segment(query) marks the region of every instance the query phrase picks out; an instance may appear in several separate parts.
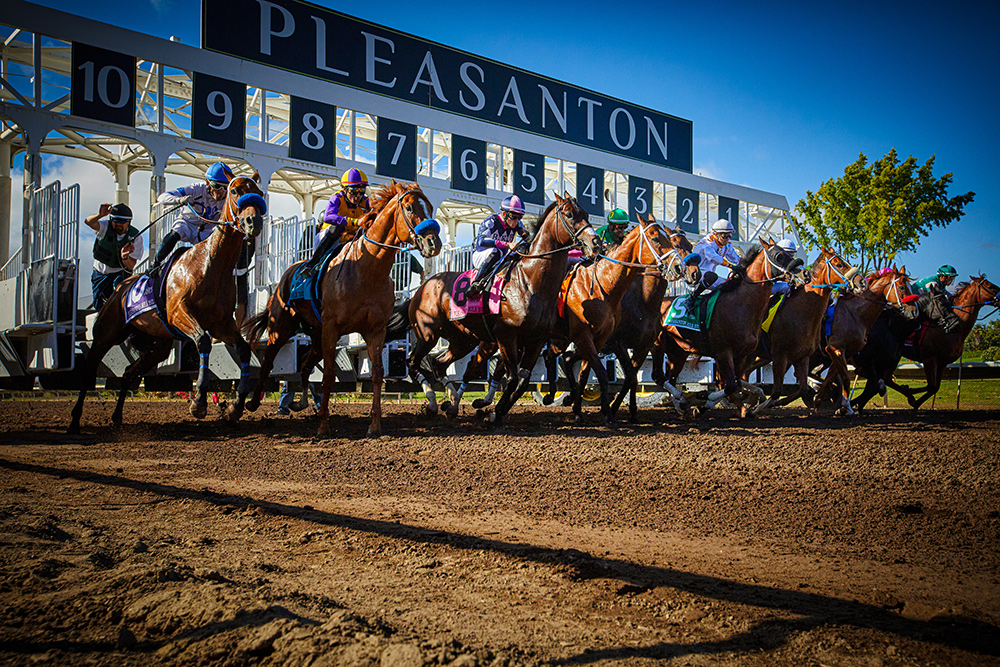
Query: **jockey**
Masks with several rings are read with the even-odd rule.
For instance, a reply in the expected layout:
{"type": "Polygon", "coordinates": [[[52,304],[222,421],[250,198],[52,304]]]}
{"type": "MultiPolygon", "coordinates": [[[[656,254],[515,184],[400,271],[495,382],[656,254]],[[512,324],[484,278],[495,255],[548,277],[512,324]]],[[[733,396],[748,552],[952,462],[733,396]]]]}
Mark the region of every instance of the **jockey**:
{"type": "Polygon", "coordinates": [[[136,228],[131,225],[132,210],[124,203],[112,204],[105,203],[100,206],[99,212],[85,218],[85,224],[96,232],[93,254],[94,261],[92,274],[93,308],[98,310],[111,295],[115,287],[130,275],[136,263],[143,256],[143,240],[136,228]]]}
{"type": "MultiPolygon", "coordinates": [[[[773,281],[772,286],[771,295],[782,294],[786,295],[790,293],[791,287],[789,282],[785,281],[773,281]]],[[[798,249],[796,243],[792,240],[783,238],[776,243],[776,245],[790,255],[794,255],[798,249]]]]}
{"type": "Polygon", "coordinates": [[[367,176],[360,170],[353,168],[343,174],[341,181],[342,189],[331,197],[324,212],[319,231],[315,238],[313,256],[305,265],[302,271],[303,276],[314,276],[319,268],[319,264],[324,255],[340,241],[341,245],[354,238],[361,226],[360,220],[370,209],[370,204],[366,195],[368,184],[367,176]]]}
{"type": "Polygon", "coordinates": [[[914,292],[920,295],[928,295],[931,300],[937,302],[940,308],[941,315],[935,318],[935,322],[940,326],[945,333],[950,333],[960,324],[960,320],[954,313],[952,305],[952,296],[947,289],[957,276],[957,271],[952,265],[944,264],[938,268],[936,273],[932,275],[914,282],[912,285],[914,292]]]}
{"type": "Polygon", "coordinates": [[[500,214],[492,214],[481,223],[472,256],[473,267],[477,269],[477,273],[466,293],[471,296],[480,294],[493,270],[515,245],[515,235],[527,242],[529,239],[528,234],[521,221],[525,211],[522,200],[516,195],[510,195],[503,200],[500,214]]]}
{"type": "Polygon", "coordinates": [[[615,208],[607,217],[607,224],[596,230],[596,235],[603,243],[606,249],[619,245],[624,240],[629,219],[627,212],[619,208],[615,208]]]}
{"type": "Polygon", "coordinates": [[[713,291],[717,286],[718,276],[714,270],[720,265],[728,267],[736,266],[741,259],[729,241],[736,230],[727,219],[719,219],[712,224],[711,233],[702,238],[693,248],[693,253],[699,255],[701,262],[699,266],[702,273],[702,280],[687,301],[688,306],[694,302],[697,296],[706,290],[713,291]]]}
{"type": "Polygon", "coordinates": [[[194,245],[206,239],[217,227],[210,222],[220,219],[227,194],[228,185],[233,176],[232,170],[222,162],[215,162],[206,171],[206,179],[204,183],[196,183],[169,191],[159,196],[157,201],[162,204],[188,204],[180,208],[180,213],[171,230],[162,240],[154,261],[152,268],[159,266],[173,250],[179,240],[194,245]]]}

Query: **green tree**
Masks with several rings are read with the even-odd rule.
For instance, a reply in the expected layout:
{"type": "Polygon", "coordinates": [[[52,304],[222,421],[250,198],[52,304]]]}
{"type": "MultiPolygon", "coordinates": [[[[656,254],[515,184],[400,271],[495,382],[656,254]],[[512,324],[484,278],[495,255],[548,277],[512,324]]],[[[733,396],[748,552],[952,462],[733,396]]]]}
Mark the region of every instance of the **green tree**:
{"type": "Polygon", "coordinates": [[[1000,320],[993,320],[984,324],[976,324],[971,331],[966,341],[965,348],[971,351],[983,350],[1000,347],[1000,320]]]}
{"type": "Polygon", "coordinates": [[[925,235],[935,226],[944,227],[961,217],[965,206],[973,200],[975,193],[971,192],[948,198],[948,188],[952,181],[951,172],[937,179],[933,176],[934,155],[920,167],[912,155],[900,163],[895,148],[871,164],[862,152],[857,160],[846,167],[843,177],[832,178],[821,185],[817,192],[808,191],[805,198],[799,201],[795,208],[800,217],[792,216],[801,238],[810,248],[830,246],[864,272],[876,270],[890,264],[897,253],[914,250],[925,235]]]}

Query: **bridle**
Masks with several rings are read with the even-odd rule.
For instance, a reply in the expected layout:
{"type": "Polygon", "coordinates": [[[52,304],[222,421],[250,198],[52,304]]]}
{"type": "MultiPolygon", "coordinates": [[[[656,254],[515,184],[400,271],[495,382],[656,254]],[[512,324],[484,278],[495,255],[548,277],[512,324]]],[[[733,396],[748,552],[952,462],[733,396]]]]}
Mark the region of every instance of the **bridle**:
{"type": "MultiPolygon", "coordinates": [[[[785,276],[790,275],[791,271],[787,268],[792,259],[790,255],[785,267],[780,266],[772,257],[770,253],[773,248],[778,248],[774,245],[769,247],[764,247],[761,251],[765,258],[765,278],[759,281],[753,280],[744,275],[743,280],[752,284],[761,284],[774,281],[785,276]],[[772,274],[772,269],[776,270],[778,274],[772,274]]],[[[780,255],[788,255],[787,251],[779,248],[780,255]]]]}
{"type": "MultiPolygon", "coordinates": [[[[251,191],[243,194],[236,200],[234,190],[237,180],[245,180],[252,183],[253,181],[244,177],[236,177],[231,180],[227,187],[226,199],[224,203],[225,217],[229,217],[233,220],[212,220],[205,218],[196,211],[190,202],[186,204],[193,214],[203,223],[223,227],[227,227],[244,234],[245,238],[251,238],[251,230],[247,222],[254,216],[239,217],[239,211],[242,207],[238,202],[249,196],[253,199],[259,199],[262,210],[266,211],[266,204],[260,194],[251,191]]],[[[247,203],[257,203],[251,201],[247,203]]]]}
{"type": "Polygon", "coordinates": [[[406,196],[411,194],[423,200],[428,206],[429,211],[434,209],[429,200],[419,188],[413,188],[398,193],[384,206],[383,213],[387,212],[394,205],[398,206],[409,233],[406,245],[396,245],[379,242],[368,237],[366,228],[362,228],[362,233],[358,238],[377,246],[398,251],[407,250],[408,246],[419,247],[419,236],[416,231],[416,225],[413,221],[411,210],[403,206],[403,200],[406,196]]]}
{"type": "Polygon", "coordinates": [[[650,227],[656,227],[662,233],[664,232],[657,221],[645,224],[639,223],[639,248],[637,254],[641,261],[644,245],[648,247],[655,260],[651,265],[641,262],[628,262],[615,259],[603,254],[598,255],[598,259],[603,259],[627,267],[648,269],[655,266],[660,274],[666,279],[670,268],[677,262],[682,261],[676,249],[672,247],[661,254],[655,248],[647,233],[650,227]],[[670,260],[664,260],[669,256],[670,260]]]}
{"type": "MultiPolygon", "coordinates": [[[[996,309],[1000,309],[1000,305],[997,305],[997,297],[1000,292],[1000,288],[994,285],[984,278],[979,279],[974,280],[980,299],[985,288],[985,283],[988,283],[996,289],[992,297],[984,301],[979,301],[962,306],[952,306],[953,310],[967,310],[971,313],[974,308],[993,305],[996,309]]],[[[994,313],[990,313],[986,316],[992,315],[994,313]]]]}
{"type": "Polygon", "coordinates": [[[858,291],[853,285],[853,281],[859,272],[857,268],[852,266],[837,254],[830,256],[825,256],[825,265],[828,273],[827,277],[829,280],[829,274],[832,273],[843,282],[840,284],[834,284],[832,280],[824,284],[807,282],[806,286],[817,288],[824,288],[828,287],[832,288],[847,287],[851,287],[852,292],[858,291]],[[833,262],[836,258],[851,268],[846,271],[842,271],[835,266],[833,262]]]}
{"type": "Polygon", "coordinates": [[[519,256],[524,259],[533,258],[542,258],[553,255],[567,248],[574,247],[582,250],[584,247],[581,238],[584,232],[589,230],[592,235],[595,234],[589,223],[579,229],[575,229],[571,223],[571,219],[563,212],[561,203],[555,206],[555,212],[558,220],[564,229],[570,237],[571,241],[570,245],[563,245],[553,250],[535,254],[528,254],[518,250],[516,251],[519,256]]]}

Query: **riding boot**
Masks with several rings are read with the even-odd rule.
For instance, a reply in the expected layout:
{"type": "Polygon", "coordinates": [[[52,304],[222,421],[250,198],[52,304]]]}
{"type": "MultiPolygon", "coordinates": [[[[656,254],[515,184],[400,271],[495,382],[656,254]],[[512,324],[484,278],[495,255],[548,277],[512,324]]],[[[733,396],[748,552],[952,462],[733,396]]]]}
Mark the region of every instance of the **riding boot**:
{"type": "Polygon", "coordinates": [[[341,226],[336,226],[331,228],[322,238],[311,259],[307,261],[302,270],[302,276],[311,277],[315,276],[318,271],[321,260],[333,246],[342,234],[344,228],[341,226]]]}
{"type": "Polygon", "coordinates": [[[164,236],[150,270],[155,269],[163,263],[173,250],[180,239],[180,235],[175,231],[171,231],[164,236]]]}
{"type": "Polygon", "coordinates": [[[482,293],[486,286],[489,278],[500,257],[498,252],[482,264],[467,291],[468,296],[476,296],[482,293]]]}
{"type": "Polygon", "coordinates": [[[956,330],[962,321],[954,314],[954,309],[945,295],[936,295],[935,298],[940,308],[941,315],[937,321],[943,332],[947,334],[956,330]]]}
{"type": "Polygon", "coordinates": [[[685,310],[689,313],[693,312],[692,308],[695,303],[697,298],[707,289],[704,282],[700,282],[693,292],[688,297],[685,303],[685,310]]]}

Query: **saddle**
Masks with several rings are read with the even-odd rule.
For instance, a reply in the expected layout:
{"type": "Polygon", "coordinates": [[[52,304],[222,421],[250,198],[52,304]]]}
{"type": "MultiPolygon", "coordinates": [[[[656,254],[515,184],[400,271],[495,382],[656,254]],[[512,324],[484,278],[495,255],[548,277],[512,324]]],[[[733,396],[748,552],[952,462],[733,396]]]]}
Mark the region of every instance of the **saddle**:
{"type": "Polygon", "coordinates": [[[329,270],[329,263],[346,244],[340,244],[329,249],[320,260],[320,270],[311,276],[304,275],[305,262],[297,267],[290,281],[288,302],[303,300],[309,302],[317,318],[320,318],[321,296],[320,287],[327,271],[329,270]]]}
{"type": "Polygon", "coordinates": [[[514,265],[514,261],[508,257],[500,262],[489,279],[490,289],[482,291],[481,295],[474,296],[468,295],[468,290],[477,272],[477,269],[471,269],[459,275],[453,284],[450,295],[449,320],[454,321],[462,319],[471,314],[484,315],[488,312],[493,315],[499,315],[501,303],[504,299],[502,292],[504,286],[514,265]]]}
{"type": "Polygon", "coordinates": [[[173,265],[181,255],[190,248],[185,247],[175,248],[164,262],[138,277],[126,294],[123,305],[125,312],[126,323],[130,323],[141,314],[155,309],[163,324],[174,337],[181,340],[188,340],[187,336],[168,323],[166,315],[166,279],[173,265]]]}
{"type": "Polygon", "coordinates": [[[710,326],[712,316],[716,304],[721,293],[720,291],[714,291],[695,300],[691,306],[686,306],[689,295],[677,296],[672,303],[670,309],[664,319],[663,326],[670,326],[702,332],[706,332],[710,326]]]}

